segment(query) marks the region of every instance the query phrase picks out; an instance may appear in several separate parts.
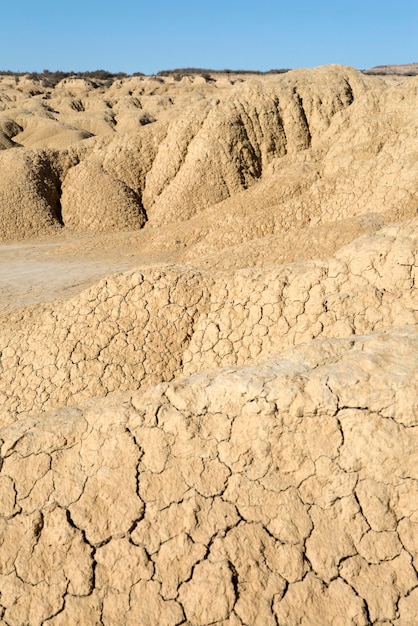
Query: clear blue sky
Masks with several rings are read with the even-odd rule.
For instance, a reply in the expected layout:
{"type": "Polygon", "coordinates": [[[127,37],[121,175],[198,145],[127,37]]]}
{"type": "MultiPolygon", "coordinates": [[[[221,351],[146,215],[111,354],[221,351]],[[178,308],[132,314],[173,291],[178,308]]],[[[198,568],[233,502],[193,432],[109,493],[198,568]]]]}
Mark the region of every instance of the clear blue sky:
{"type": "Polygon", "coordinates": [[[240,0],[116,0],[112,2],[92,0],[72,0],[68,2],[57,0],[7,0],[1,8],[0,70],[35,71],[50,70],[77,71],[101,69],[131,73],[139,71],[149,74],[165,69],[192,67],[266,70],[274,68],[310,67],[331,63],[338,63],[364,69],[378,64],[418,62],[418,0],[377,1],[240,0]]]}

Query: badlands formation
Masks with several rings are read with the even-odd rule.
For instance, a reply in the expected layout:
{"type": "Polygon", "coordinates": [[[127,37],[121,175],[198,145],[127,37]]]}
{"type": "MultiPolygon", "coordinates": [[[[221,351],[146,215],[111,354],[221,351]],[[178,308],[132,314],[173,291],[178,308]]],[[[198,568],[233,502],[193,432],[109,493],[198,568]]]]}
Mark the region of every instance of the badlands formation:
{"type": "Polygon", "coordinates": [[[415,625],[418,613],[418,77],[366,75],[347,67],[329,66],[269,75],[221,74],[184,76],[128,77],[111,82],[67,77],[53,87],[45,81],[2,75],[0,82],[0,622],[6,626],[178,626],[415,625]]]}

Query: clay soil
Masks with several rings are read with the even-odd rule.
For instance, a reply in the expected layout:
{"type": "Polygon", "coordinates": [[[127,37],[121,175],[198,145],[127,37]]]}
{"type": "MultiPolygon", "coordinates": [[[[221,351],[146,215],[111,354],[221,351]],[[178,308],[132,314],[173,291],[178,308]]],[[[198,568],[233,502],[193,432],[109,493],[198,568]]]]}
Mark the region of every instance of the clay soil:
{"type": "Polygon", "coordinates": [[[66,77],[56,84],[29,76],[0,75],[0,623],[10,626],[66,626],[70,624],[117,626],[278,626],[377,625],[413,626],[418,612],[418,148],[418,78],[389,66],[366,73],[336,65],[269,75],[206,73],[102,79],[66,77]]]}

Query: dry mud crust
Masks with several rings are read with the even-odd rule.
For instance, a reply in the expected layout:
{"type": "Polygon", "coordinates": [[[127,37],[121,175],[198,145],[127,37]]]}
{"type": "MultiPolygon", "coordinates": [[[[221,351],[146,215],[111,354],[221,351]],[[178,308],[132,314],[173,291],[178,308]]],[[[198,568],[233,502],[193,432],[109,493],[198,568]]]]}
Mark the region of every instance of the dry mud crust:
{"type": "Polygon", "coordinates": [[[0,431],[2,463],[0,482],[1,499],[0,602],[4,624],[121,624],[261,625],[292,624],[413,624],[417,609],[418,522],[416,518],[417,464],[417,328],[406,327],[362,337],[319,340],[256,366],[208,371],[147,389],[19,420],[0,431]]]}
{"type": "Polygon", "coordinates": [[[3,424],[31,413],[57,406],[74,405],[87,398],[151,385],[208,368],[247,363],[291,347],[309,342],[316,337],[346,337],[417,322],[418,310],[417,273],[417,219],[380,229],[377,233],[361,238],[342,248],[330,260],[293,264],[265,269],[249,268],[236,271],[208,271],[181,265],[150,267],[107,277],[71,299],[9,311],[0,315],[0,416],[3,424]]]}

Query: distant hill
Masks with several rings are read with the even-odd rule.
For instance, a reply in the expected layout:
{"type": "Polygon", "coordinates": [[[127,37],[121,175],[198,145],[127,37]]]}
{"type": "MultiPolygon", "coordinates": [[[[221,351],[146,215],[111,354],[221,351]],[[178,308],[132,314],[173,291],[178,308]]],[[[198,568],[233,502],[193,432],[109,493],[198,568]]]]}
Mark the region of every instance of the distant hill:
{"type": "Polygon", "coordinates": [[[367,70],[363,70],[363,73],[370,74],[398,75],[402,75],[413,76],[418,75],[418,63],[409,63],[411,64],[395,65],[382,65],[376,66],[367,70]]]}

